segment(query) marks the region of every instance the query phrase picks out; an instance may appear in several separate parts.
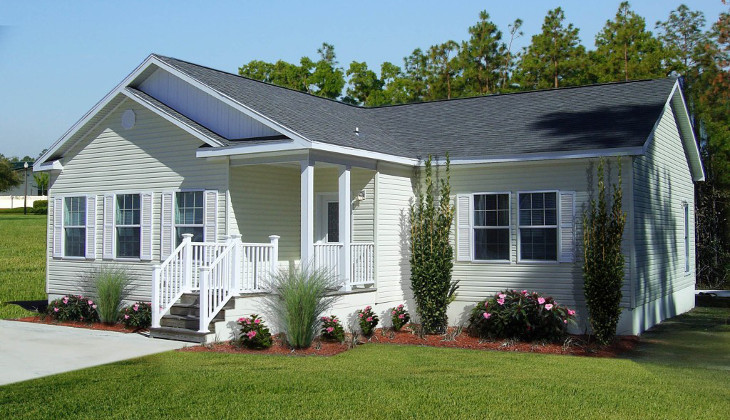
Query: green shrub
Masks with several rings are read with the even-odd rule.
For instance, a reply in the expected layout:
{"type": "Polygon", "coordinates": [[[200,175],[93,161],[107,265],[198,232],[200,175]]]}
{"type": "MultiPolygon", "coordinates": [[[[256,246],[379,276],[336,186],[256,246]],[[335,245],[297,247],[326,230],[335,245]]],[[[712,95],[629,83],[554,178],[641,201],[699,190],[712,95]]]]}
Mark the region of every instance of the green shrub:
{"type": "Polygon", "coordinates": [[[357,310],[358,320],[361,331],[364,336],[370,336],[374,331],[379,321],[378,317],[372,310],[372,306],[367,306],[362,310],[357,310]]]}
{"type": "Polygon", "coordinates": [[[48,212],[48,200],[36,200],[33,204],[33,206],[31,212],[35,214],[47,214],[48,212]]]}
{"type": "Polygon", "coordinates": [[[240,332],[238,342],[240,345],[251,349],[265,349],[271,347],[272,343],[272,337],[270,331],[265,325],[262,319],[257,314],[253,314],[249,317],[245,317],[239,318],[237,322],[240,327],[240,332]]]}
{"type": "Polygon", "coordinates": [[[97,306],[94,301],[81,295],[68,295],[50,302],[47,308],[45,315],[56,321],[70,321],[97,322],[99,319],[97,311],[97,306]]]}
{"type": "Polygon", "coordinates": [[[584,237],[583,236],[584,254],[583,274],[584,280],[584,292],[588,308],[590,325],[599,342],[606,344],[614,339],[621,310],[620,305],[624,275],[624,257],[621,250],[621,246],[626,216],[622,209],[621,164],[619,159],[618,185],[613,185],[613,199],[610,208],[606,197],[606,189],[604,173],[604,160],[600,159],[597,170],[598,192],[598,201],[591,199],[589,207],[583,215],[584,237]]]}
{"type": "Polygon", "coordinates": [[[401,304],[396,307],[390,309],[393,330],[398,331],[405,325],[410,321],[410,315],[405,309],[403,304],[401,304]]]}
{"type": "Polygon", "coordinates": [[[270,294],[266,302],[266,306],[274,318],[280,331],[284,332],[289,345],[294,348],[306,348],[310,346],[318,330],[321,315],[330,308],[339,296],[327,295],[331,291],[337,290],[336,280],[328,270],[316,270],[305,267],[298,267],[292,270],[282,270],[275,274],[269,284],[270,294]]]}
{"type": "Polygon", "coordinates": [[[151,327],[151,303],[137,302],[132,305],[126,307],[122,310],[120,319],[122,324],[129,328],[134,328],[145,329],[151,327]]]}
{"type": "Polygon", "coordinates": [[[126,270],[120,267],[106,266],[101,266],[92,270],[89,276],[93,295],[96,296],[98,314],[101,321],[108,324],[112,324],[118,321],[123,301],[125,300],[129,293],[131,280],[126,270]]]}
{"type": "Polygon", "coordinates": [[[419,192],[416,201],[410,208],[411,250],[410,260],[411,274],[411,287],[413,291],[417,310],[424,333],[443,333],[448,325],[447,310],[449,302],[453,300],[456,287],[452,284],[453,250],[449,238],[454,215],[454,208],[450,200],[450,160],[446,154],[445,180],[434,180],[432,174],[431,155],[425,163],[425,194],[420,189],[421,183],[418,179],[419,192]]]}
{"type": "Polygon", "coordinates": [[[322,321],[321,334],[322,339],[326,341],[330,341],[343,342],[345,338],[344,329],[339,319],[334,315],[329,316],[331,317],[322,317],[321,320],[322,321]]]}
{"type": "Polygon", "coordinates": [[[542,339],[554,341],[566,336],[568,323],[574,319],[575,311],[557,304],[552,297],[544,297],[535,292],[529,293],[525,290],[520,292],[513,290],[506,290],[495,294],[492,298],[479,302],[472,311],[469,321],[469,328],[471,333],[482,337],[497,338],[514,338],[526,341],[542,339]]]}

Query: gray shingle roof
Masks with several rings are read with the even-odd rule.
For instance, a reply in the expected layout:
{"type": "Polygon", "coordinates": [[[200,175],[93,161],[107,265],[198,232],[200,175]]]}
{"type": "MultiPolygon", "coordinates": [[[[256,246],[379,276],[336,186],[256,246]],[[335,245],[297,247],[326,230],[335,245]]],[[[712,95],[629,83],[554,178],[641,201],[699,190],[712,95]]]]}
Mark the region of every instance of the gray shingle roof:
{"type": "Polygon", "coordinates": [[[154,55],[159,59],[204,84],[268,117],[310,140],[413,158],[430,154],[441,155],[448,151],[453,159],[494,157],[532,153],[593,150],[642,146],[660,115],[675,83],[674,78],[616,83],[578,87],[371,108],[362,108],[284,88],[168,57],[154,55]],[[359,128],[360,136],[354,134],[355,126],[359,128]]]}

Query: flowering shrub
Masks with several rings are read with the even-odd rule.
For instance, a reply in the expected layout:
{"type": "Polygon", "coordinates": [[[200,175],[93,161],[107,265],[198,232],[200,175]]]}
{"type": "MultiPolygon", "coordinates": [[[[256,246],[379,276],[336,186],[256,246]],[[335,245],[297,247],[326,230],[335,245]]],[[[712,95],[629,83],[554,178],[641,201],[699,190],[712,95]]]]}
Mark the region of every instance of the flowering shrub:
{"type": "Polygon", "coordinates": [[[335,315],[328,317],[321,317],[322,323],[321,335],[323,340],[330,341],[335,341],[340,342],[344,341],[344,329],[339,320],[335,315]]]}
{"type": "Polygon", "coordinates": [[[396,307],[390,309],[392,324],[394,330],[398,331],[405,325],[410,321],[410,315],[405,309],[403,304],[401,304],[396,307]]]}
{"type": "Polygon", "coordinates": [[[271,347],[272,343],[271,333],[262,320],[258,315],[253,314],[249,317],[243,317],[238,319],[238,323],[241,328],[239,339],[239,344],[248,348],[255,349],[265,349],[271,347]]]}
{"type": "Polygon", "coordinates": [[[505,290],[496,294],[490,299],[480,302],[472,311],[470,318],[470,329],[473,334],[496,338],[515,338],[527,341],[539,339],[557,340],[566,334],[568,323],[574,319],[575,311],[557,304],[551,297],[544,297],[535,292],[529,293],[525,290],[520,291],[512,290],[505,290]]]}
{"type": "Polygon", "coordinates": [[[151,324],[151,303],[137,302],[135,304],[125,307],[121,313],[121,323],[123,324],[128,328],[148,328],[151,324]]]}
{"type": "Polygon", "coordinates": [[[367,306],[362,310],[357,311],[358,316],[359,324],[362,334],[366,336],[370,336],[373,332],[379,321],[378,317],[372,310],[372,306],[367,306]]]}
{"type": "Polygon", "coordinates": [[[48,305],[45,315],[57,321],[76,321],[95,322],[99,321],[97,310],[97,306],[92,299],[87,298],[81,295],[68,295],[53,301],[48,305]]]}

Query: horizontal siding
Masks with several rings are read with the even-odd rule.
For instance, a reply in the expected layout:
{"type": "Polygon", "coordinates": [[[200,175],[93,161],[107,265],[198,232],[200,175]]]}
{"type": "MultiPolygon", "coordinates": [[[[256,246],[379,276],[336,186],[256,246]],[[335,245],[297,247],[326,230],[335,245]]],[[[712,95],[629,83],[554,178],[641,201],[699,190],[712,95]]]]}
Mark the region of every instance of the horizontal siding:
{"type": "Polygon", "coordinates": [[[236,109],[164,70],[158,69],[139,85],[139,89],[166,104],[184,115],[228,139],[235,139],[278,135],[278,132],[242,113],[236,109]]]}
{"type": "MultiPolygon", "coordinates": [[[[153,192],[153,227],[152,232],[153,262],[113,262],[128,269],[133,279],[135,287],[131,299],[150,300],[152,264],[159,261],[160,251],[161,192],[177,189],[207,189],[219,191],[217,231],[219,239],[225,235],[226,223],[225,217],[227,180],[227,166],[225,162],[214,163],[194,157],[202,142],[132,101],[128,100],[103,120],[100,124],[62,158],[64,169],[62,173],[51,179],[48,226],[53,226],[53,197],[67,195],[97,195],[96,228],[96,261],[84,261],[48,258],[47,288],[50,294],[74,293],[83,289],[84,278],[92,267],[113,263],[102,260],[103,208],[102,194],[120,192],[153,192]],[[136,125],[127,131],[121,127],[121,113],[130,108],[136,113],[136,125]]],[[[52,244],[52,229],[49,229],[48,243],[52,244]]]]}
{"type": "Polygon", "coordinates": [[[645,156],[635,158],[633,162],[635,198],[635,241],[637,262],[635,292],[637,305],[641,305],[693,285],[695,281],[694,216],[694,186],[672,107],[666,107],[645,156]],[[690,213],[690,274],[684,273],[685,258],[683,202],[688,202],[690,213]]]}

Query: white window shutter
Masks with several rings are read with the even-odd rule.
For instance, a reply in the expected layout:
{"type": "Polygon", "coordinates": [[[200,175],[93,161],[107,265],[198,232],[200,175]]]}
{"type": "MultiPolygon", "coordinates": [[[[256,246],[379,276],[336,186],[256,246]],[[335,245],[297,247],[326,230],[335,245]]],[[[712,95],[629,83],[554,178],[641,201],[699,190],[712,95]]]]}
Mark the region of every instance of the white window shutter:
{"type": "Polygon", "coordinates": [[[575,192],[560,192],[560,221],[559,219],[560,239],[559,262],[575,262],[575,192]]]}
{"type": "Polygon", "coordinates": [[[141,203],[140,226],[140,260],[152,260],[152,227],[153,197],[153,193],[140,193],[141,203]]]}
{"type": "Polygon", "coordinates": [[[457,261],[472,261],[471,242],[472,234],[471,211],[472,194],[459,194],[457,198],[457,261]]]}
{"type": "Polygon", "coordinates": [[[85,257],[88,259],[96,259],[96,196],[92,195],[86,196],[86,219],[85,223],[86,233],[86,244],[85,257]]]}
{"type": "Polygon", "coordinates": [[[103,252],[103,259],[114,259],[114,228],[115,206],[115,194],[108,194],[104,196],[103,221],[103,246],[102,244],[103,252]]]}
{"type": "Polygon", "coordinates": [[[218,192],[215,190],[206,190],[204,193],[204,242],[217,242],[217,218],[218,196],[218,192]]]}
{"type": "Polygon", "coordinates": [[[63,228],[64,206],[64,199],[61,197],[56,197],[53,201],[53,257],[58,258],[63,257],[63,239],[64,233],[63,228]]]}
{"type": "Polygon", "coordinates": [[[174,237],[174,192],[164,192],[161,196],[161,215],[160,248],[160,259],[163,261],[167,259],[173,252],[174,237]]]}

